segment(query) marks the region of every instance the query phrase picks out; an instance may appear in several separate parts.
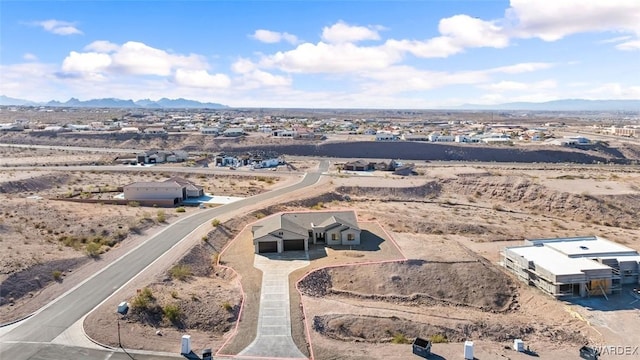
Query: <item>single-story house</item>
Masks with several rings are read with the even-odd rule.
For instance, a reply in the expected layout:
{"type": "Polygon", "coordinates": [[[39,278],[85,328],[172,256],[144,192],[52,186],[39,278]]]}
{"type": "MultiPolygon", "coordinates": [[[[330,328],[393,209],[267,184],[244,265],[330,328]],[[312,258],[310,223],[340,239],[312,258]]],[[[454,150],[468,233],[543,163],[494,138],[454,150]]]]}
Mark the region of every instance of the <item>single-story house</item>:
{"type": "Polygon", "coordinates": [[[238,137],[244,135],[244,131],[243,128],[235,127],[234,128],[230,128],[226,129],[223,133],[223,136],[228,137],[238,137]]]}
{"type": "Polygon", "coordinates": [[[366,160],[355,160],[357,161],[348,162],[344,164],[343,169],[349,171],[367,171],[374,170],[375,166],[375,163],[364,161],[366,160]]]}
{"type": "Polygon", "coordinates": [[[141,201],[150,203],[157,200],[162,205],[173,204],[180,204],[186,199],[199,197],[204,195],[204,191],[203,187],[195,184],[183,178],[177,177],[173,177],[162,182],[136,182],[123,187],[125,200],[137,201],[141,201]]]}
{"type": "Polygon", "coordinates": [[[308,251],[309,244],[344,245],[360,245],[361,230],[358,226],[356,214],[352,211],[289,212],[276,214],[253,224],[252,231],[255,253],[263,253],[291,251],[293,250],[308,251]]]}

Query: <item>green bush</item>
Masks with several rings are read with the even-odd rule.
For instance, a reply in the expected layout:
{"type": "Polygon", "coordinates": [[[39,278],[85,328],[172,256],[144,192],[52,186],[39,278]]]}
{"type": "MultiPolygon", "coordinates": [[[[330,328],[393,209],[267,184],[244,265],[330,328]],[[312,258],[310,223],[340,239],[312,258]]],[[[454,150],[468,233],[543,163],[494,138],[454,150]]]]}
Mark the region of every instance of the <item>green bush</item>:
{"type": "Polygon", "coordinates": [[[226,301],[222,304],[222,308],[227,311],[232,311],[233,307],[230,302],[226,301]]]}
{"type": "Polygon", "coordinates": [[[216,227],[220,225],[221,223],[219,219],[214,219],[211,221],[211,225],[214,227],[216,227]]]}
{"type": "Polygon", "coordinates": [[[156,216],[156,218],[157,222],[162,223],[164,223],[166,220],[166,215],[164,211],[165,210],[158,210],[156,216]]]}
{"type": "Polygon", "coordinates": [[[182,213],[186,212],[186,209],[183,207],[179,207],[174,210],[178,213],[182,213]]]}
{"type": "Polygon", "coordinates": [[[151,302],[155,299],[150,288],[145,287],[135,296],[131,304],[131,305],[134,310],[144,310],[148,309],[151,302]]]}
{"type": "Polygon", "coordinates": [[[412,342],[404,335],[405,334],[400,333],[396,333],[393,337],[391,341],[394,344],[408,344],[412,342]]]}
{"type": "Polygon", "coordinates": [[[88,256],[93,257],[98,257],[102,252],[102,247],[100,243],[92,241],[86,245],[85,250],[88,256]]]}
{"type": "Polygon", "coordinates": [[[181,265],[176,265],[169,270],[171,277],[178,280],[183,281],[189,278],[192,274],[190,267],[188,265],[180,264],[181,265]]]}
{"type": "Polygon", "coordinates": [[[59,270],[54,270],[52,273],[53,279],[56,281],[60,281],[62,277],[62,272],[59,270]]]}
{"type": "Polygon", "coordinates": [[[166,318],[173,323],[177,322],[179,320],[181,316],[181,312],[179,307],[175,304],[167,304],[163,309],[163,313],[166,318]]]}
{"type": "Polygon", "coordinates": [[[446,335],[440,334],[435,334],[430,336],[430,341],[433,343],[448,343],[448,339],[447,339],[446,335]]]}

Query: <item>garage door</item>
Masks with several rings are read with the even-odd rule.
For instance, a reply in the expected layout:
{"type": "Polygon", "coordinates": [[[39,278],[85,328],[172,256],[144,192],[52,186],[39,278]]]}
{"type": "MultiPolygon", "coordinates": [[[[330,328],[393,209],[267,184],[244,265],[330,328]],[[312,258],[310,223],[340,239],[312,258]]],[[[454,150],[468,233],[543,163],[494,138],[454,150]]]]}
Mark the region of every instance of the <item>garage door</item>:
{"type": "Polygon", "coordinates": [[[283,243],[284,251],[305,250],[304,243],[305,240],[284,240],[283,243]]]}
{"type": "Polygon", "coordinates": [[[266,242],[259,242],[259,253],[272,253],[277,252],[277,241],[270,241],[266,242]]]}

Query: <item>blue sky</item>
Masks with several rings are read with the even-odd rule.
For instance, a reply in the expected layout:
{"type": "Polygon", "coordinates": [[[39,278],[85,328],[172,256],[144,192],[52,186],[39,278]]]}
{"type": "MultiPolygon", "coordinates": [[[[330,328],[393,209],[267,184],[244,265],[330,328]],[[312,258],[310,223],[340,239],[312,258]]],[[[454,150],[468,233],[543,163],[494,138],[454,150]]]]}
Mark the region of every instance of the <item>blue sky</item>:
{"type": "Polygon", "coordinates": [[[438,108],[468,103],[489,104],[517,101],[544,101],[566,98],[608,99],[640,99],[640,1],[636,0],[537,0],[315,1],[4,1],[0,1],[0,95],[39,101],[114,97],[128,99],[186,98],[243,107],[402,108],[438,108]]]}

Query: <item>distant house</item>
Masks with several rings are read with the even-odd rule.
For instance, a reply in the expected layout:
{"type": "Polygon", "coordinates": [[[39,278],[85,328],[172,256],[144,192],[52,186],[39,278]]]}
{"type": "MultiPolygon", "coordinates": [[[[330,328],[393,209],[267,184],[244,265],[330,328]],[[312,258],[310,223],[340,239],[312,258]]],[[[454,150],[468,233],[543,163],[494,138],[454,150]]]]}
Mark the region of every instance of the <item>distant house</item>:
{"type": "Polygon", "coordinates": [[[216,136],[220,134],[220,129],[216,127],[205,127],[200,129],[201,134],[206,135],[214,135],[216,136]]]}
{"type": "Polygon", "coordinates": [[[293,250],[308,251],[309,244],[344,245],[360,245],[361,230],[358,226],[356,215],[354,211],[330,211],[328,212],[292,212],[276,214],[254,224],[252,230],[254,249],[255,253],[263,253],[291,251],[293,250]]]}
{"type": "Polygon", "coordinates": [[[376,136],[376,141],[396,141],[398,140],[398,136],[394,134],[388,133],[377,133],[376,136]]]}
{"type": "Polygon", "coordinates": [[[122,127],[120,130],[120,132],[125,133],[140,133],[139,128],[135,127],[122,127]]]}
{"type": "Polygon", "coordinates": [[[297,136],[298,134],[298,132],[294,130],[278,129],[280,130],[273,130],[271,134],[272,134],[273,137],[284,137],[293,138],[297,136]]]}
{"type": "Polygon", "coordinates": [[[149,150],[137,154],[136,158],[138,163],[143,164],[158,164],[166,162],[180,162],[188,160],[188,152],[180,150],[172,151],[153,150],[149,150]]]}
{"type": "Polygon", "coordinates": [[[244,135],[244,131],[243,129],[238,127],[233,127],[235,128],[230,128],[226,129],[223,133],[223,136],[228,137],[238,137],[244,135]]]}
{"type": "Polygon", "coordinates": [[[402,140],[407,141],[429,141],[429,139],[428,135],[424,134],[403,134],[401,137],[402,140]]]}
{"type": "Polygon", "coordinates": [[[357,161],[348,162],[344,164],[343,169],[349,171],[367,171],[374,170],[375,166],[375,163],[373,163],[363,160],[355,160],[357,161]]]}
{"type": "Polygon", "coordinates": [[[144,202],[149,204],[168,205],[173,205],[182,203],[185,199],[199,197],[204,195],[203,187],[195,184],[185,179],[178,177],[174,177],[162,182],[136,182],[123,187],[125,200],[144,202]]]}
{"type": "Polygon", "coordinates": [[[164,128],[156,127],[151,127],[146,129],[143,131],[147,134],[154,134],[158,135],[159,134],[166,134],[167,132],[164,128]]]}

